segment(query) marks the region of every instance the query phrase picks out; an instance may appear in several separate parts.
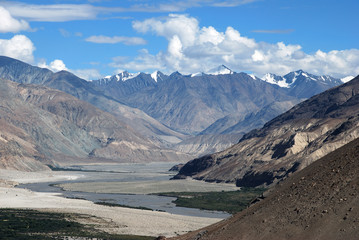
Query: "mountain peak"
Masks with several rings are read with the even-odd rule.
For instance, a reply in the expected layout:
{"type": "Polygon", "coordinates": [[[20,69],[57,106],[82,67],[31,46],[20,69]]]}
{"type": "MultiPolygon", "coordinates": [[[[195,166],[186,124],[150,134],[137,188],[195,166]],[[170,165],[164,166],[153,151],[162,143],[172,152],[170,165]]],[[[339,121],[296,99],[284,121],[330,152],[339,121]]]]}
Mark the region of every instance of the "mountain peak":
{"type": "Polygon", "coordinates": [[[209,75],[218,75],[233,74],[234,72],[230,69],[224,65],[219,65],[221,66],[212,69],[208,72],[206,73],[209,75]]]}
{"type": "Polygon", "coordinates": [[[151,74],[150,74],[152,79],[157,83],[158,81],[162,81],[165,79],[163,78],[165,75],[163,73],[157,70],[156,71],[151,74]]]}
{"type": "Polygon", "coordinates": [[[137,72],[139,73],[130,73],[127,71],[123,71],[119,73],[115,75],[115,76],[117,80],[118,81],[122,81],[124,82],[128,80],[136,77],[141,73],[137,72]]]}
{"type": "Polygon", "coordinates": [[[212,69],[205,73],[203,72],[199,72],[192,74],[191,73],[191,77],[194,77],[208,75],[220,75],[233,74],[234,72],[230,69],[224,65],[223,64],[217,67],[212,69]]]}

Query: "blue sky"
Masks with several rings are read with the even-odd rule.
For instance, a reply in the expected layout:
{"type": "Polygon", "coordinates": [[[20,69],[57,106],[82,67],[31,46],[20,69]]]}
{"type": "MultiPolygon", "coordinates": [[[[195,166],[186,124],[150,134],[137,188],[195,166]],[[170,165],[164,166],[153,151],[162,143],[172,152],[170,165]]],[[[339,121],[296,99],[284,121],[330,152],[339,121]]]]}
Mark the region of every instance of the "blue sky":
{"type": "Polygon", "coordinates": [[[212,0],[173,1],[125,0],[118,1],[112,0],[48,0],[0,1],[0,54],[20,59],[29,63],[56,71],[66,69],[86,79],[95,79],[125,70],[132,72],[152,72],[156,69],[168,74],[177,71],[185,74],[205,71],[223,64],[235,71],[252,73],[260,77],[267,73],[283,74],[300,69],[319,75],[325,74],[337,77],[354,76],[359,75],[359,32],[356,16],[359,9],[359,1],[355,0],[229,0],[222,1],[212,0]]]}

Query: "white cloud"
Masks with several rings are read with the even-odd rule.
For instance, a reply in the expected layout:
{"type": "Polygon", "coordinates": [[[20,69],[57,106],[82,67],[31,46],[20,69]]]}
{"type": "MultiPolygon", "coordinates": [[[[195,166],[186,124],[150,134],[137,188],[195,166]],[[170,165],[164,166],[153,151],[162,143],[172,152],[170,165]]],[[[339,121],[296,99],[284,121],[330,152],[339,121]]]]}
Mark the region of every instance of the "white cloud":
{"type": "Polygon", "coordinates": [[[33,63],[34,59],[33,54],[34,49],[35,51],[35,47],[34,45],[30,39],[23,35],[15,35],[13,38],[9,39],[0,39],[0,55],[2,55],[18,59],[28,63],[33,63]]]}
{"type": "Polygon", "coordinates": [[[38,67],[45,68],[46,68],[54,72],[56,72],[64,70],[68,71],[76,75],[77,76],[86,80],[92,80],[101,78],[101,75],[97,69],[79,69],[71,70],[73,69],[68,69],[63,61],[59,59],[55,59],[54,61],[50,62],[49,66],[44,59],[38,63],[38,67]]]}
{"type": "MultiPolygon", "coordinates": [[[[149,13],[158,12],[182,12],[189,8],[200,7],[234,7],[255,2],[260,0],[230,0],[226,1],[214,0],[190,0],[180,1],[174,0],[170,1],[166,0],[161,0],[149,2],[137,1],[132,1],[137,3],[127,7],[111,7],[97,6],[89,4],[28,4],[23,2],[11,1],[6,1],[2,0],[0,4],[6,8],[10,12],[12,16],[25,19],[29,21],[65,22],[66,21],[95,19],[102,15],[111,18],[129,18],[125,16],[115,16],[119,14],[129,12],[151,12],[149,13]]],[[[104,2],[100,0],[90,0],[89,3],[104,2]]]]}
{"type": "Polygon", "coordinates": [[[111,37],[105,36],[99,35],[101,36],[91,36],[85,39],[87,42],[100,43],[114,44],[118,43],[122,43],[126,45],[143,45],[147,43],[143,38],[135,37],[131,37],[117,36],[111,37]]]}
{"type": "Polygon", "coordinates": [[[179,71],[186,74],[202,71],[206,71],[223,63],[227,65],[235,71],[250,71],[259,76],[269,72],[279,74],[283,74],[300,69],[317,74],[326,74],[338,77],[342,77],[350,75],[359,75],[359,49],[336,50],[325,52],[319,50],[313,54],[305,53],[300,45],[294,44],[286,44],[282,42],[274,43],[258,42],[254,39],[243,36],[233,27],[227,27],[226,32],[220,32],[211,26],[201,28],[197,19],[185,15],[171,14],[167,17],[163,18],[153,18],[142,21],[133,21],[133,28],[142,34],[153,33],[167,39],[168,43],[167,48],[154,55],[148,53],[129,61],[125,62],[121,65],[117,62],[116,66],[123,69],[152,70],[154,66],[161,66],[160,70],[166,72],[179,71]]]}
{"type": "Polygon", "coordinates": [[[57,59],[51,62],[49,67],[51,67],[49,68],[55,72],[61,71],[64,70],[68,70],[66,66],[62,60],[57,59]]]}
{"type": "Polygon", "coordinates": [[[150,31],[155,33],[159,36],[162,36],[169,40],[173,40],[174,36],[178,37],[184,47],[193,45],[196,39],[196,35],[199,30],[198,22],[195,18],[184,15],[170,14],[169,17],[164,20],[159,18],[154,18],[148,19],[142,22],[140,21],[133,21],[133,28],[139,32],[145,33],[150,31]]]}
{"type": "Polygon", "coordinates": [[[29,4],[18,2],[0,2],[10,12],[12,16],[26,19],[29,21],[39,21],[60,22],[76,20],[80,20],[95,19],[99,13],[100,9],[88,4],[63,4],[43,5],[29,4]]]}
{"type": "Polygon", "coordinates": [[[96,69],[79,69],[75,70],[68,70],[77,76],[83,79],[88,80],[96,80],[102,78],[102,76],[98,70],[96,69]]]}
{"type": "Polygon", "coordinates": [[[50,70],[54,72],[56,72],[64,70],[68,70],[65,64],[62,60],[56,59],[54,61],[50,62],[50,63],[48,66],[45,60],[43,60],[38,63],[38,67],[44,68],[48,68],[50,70]]]}
{"type": "Polygon", "coordinates": [[[0,33],[4,33],[11,32],[15,33],[21,31],[25,30],[29,30],[30,28],[29,24],[26,21],[22,20],[18,20],[12,17],[8,10],[7,11],[4,7],[0,6],[0,33]]]}

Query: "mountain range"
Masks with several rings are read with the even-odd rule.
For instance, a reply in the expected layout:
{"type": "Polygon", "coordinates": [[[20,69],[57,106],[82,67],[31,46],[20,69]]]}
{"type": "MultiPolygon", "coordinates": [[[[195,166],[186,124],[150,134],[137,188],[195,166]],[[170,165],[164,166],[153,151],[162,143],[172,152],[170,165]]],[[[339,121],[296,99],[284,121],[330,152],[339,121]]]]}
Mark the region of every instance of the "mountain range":
{"type": "MultiPolygon", "coordinates": [[[[175,72],[168,76],[158,71],[151,74],[122,72],[116,75],[92,82],[106,94],[128,105],[142,110],[162,123],[177,131],[187,134],[219,134],[223,132],[229,133],[233,131],[241,133],[240,127],[230,128],[254,114],[258,113],[265,117],[264,109],[276,104],[275,108],[269,109],[272,113],[266,121],[290,108],[300,101],[335,86],[342,84],[341,80],[326,76],[316,76],[300,70],[288,74],[282,77],[271,74],[267,74],[263,80],[255,76],[244,73],[237,73],[223,65],[206,73],[200,73],[185,75],[175,72]],[[284,79],[286,85],[281,84],[281,81],[270,81],[270,77],[284,79]]],[[[260,124],[252,124],[257,127],[264,123],[261,120],[260,124]]],[[[247,132],[246,128],[242,132],[247,132]]]]}
{"type": "MultiPolygon", "coordinates": [[[[177,72],[167,75],[157,71],[151,74],[124,72],[98,80],[86,81],[66,71],[62,71],[54,73],[47,69],[32,66],[17,60],[2,56],[0,60],[0,78],[18,83],[25,89],[30,87],[33,91],[23,90],[32,93],[27,97],[34,100],[22,102],[32,105],[32,108],[39,108],[67,121],[86,132],[95,143],[87,144],[93,148],[83,151],[81,143],[82,155],[68,154],[69,158],[79,157],[84,160],[87,156],[119,161],[185,161],[194,157],[223,150],[238,142],[243,134],[255,128],[261,127],[264,123],[303,100],[303,96],[294,94],[294,88],[299,89],[309,86],[313,92],[339,84],[340,80],[331,78],[326,82],[324,77],[319,77],[300,71],[285,76],[290,85],[282,87],[245,73],[236,73],[223,65],[207,73],[184,75],[177,72]],[[54,95],[71,94],[72,100],[56,101],[51,97],[55,88],[58,92],[54,95]],[[33,85],[44,87],[36,93],[33,85]],[[103,120],[104,115],[113,125],[103,120]],[[288,79],[290,75],[294,76],[293,80],[288,79]],[[123,129],[118,132],[110,129],[123,129]],[[314,83],[308,85],[308,80],[314,83]],[[306,80],[301,79],[307,76],[306,80]],[[121,131],[126,129],[126,133],[121,131]]],[[[57,154],[61,155],[66,152],[65,147],[54,152],[37,147],[46,159],[50,159],[57,154]]],[[[42,135],[38,133],[33,141],[37,144],[46,146],[38,140],[42,135]]],[[[62,134],[67,138],[71,131],[63,131],[62,134]]],[[[53,142],[58,138],[53,137],[53,142]]],[[[19,95],[14,93],[14,97],[19,95]]]]}
{"type": "Polygon", "coordinates": [[[99,88],[106,94],[127,105],[140,109],[163,124],[178,132],[189,135],[187,139],[173,145],[174,149],[195,155],[200,155],[222,150],[236,143],[243,134],[253,129],[261,127],[268,121],[289,109],[306,98],[342,83],[340,79],[336,79],[328,76],[316,76],[300,70],[288,74],[281,78],[286,79],[288,84],[282,87],[276,83],[244,73],[237,73],[222,65],[206,73],[200,73],[185,75],[175,72],[170,75],[166,75],[158,71],[151,74],[122,72],[116,75],[97,80],[91,82],[99,88]]]}

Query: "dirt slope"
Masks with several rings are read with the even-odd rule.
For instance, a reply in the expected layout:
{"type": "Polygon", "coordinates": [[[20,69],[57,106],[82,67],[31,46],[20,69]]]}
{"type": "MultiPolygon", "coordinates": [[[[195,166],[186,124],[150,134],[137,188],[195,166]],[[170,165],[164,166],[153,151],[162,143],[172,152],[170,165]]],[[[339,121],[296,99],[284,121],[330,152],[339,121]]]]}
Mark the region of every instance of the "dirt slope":
{"type": "Polygon", "coordinates": [[[271,191],[265,199],[253,205],[244,211],[224,221],[201,230],[187,234],[175,239],[199,239],[203,240],[216,239],[243,239],[247,240],[276,239],[358,239],[359,233],[359,139],[357,139],[327,155],[279,184],[271,191]]]}

